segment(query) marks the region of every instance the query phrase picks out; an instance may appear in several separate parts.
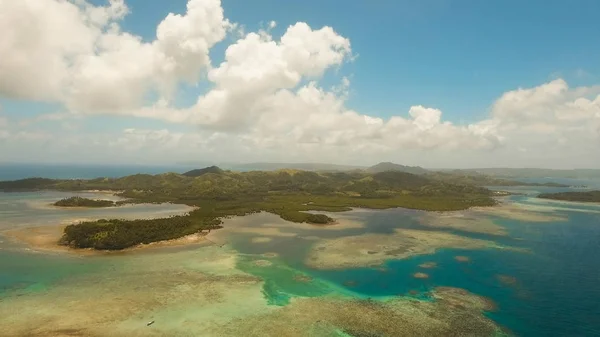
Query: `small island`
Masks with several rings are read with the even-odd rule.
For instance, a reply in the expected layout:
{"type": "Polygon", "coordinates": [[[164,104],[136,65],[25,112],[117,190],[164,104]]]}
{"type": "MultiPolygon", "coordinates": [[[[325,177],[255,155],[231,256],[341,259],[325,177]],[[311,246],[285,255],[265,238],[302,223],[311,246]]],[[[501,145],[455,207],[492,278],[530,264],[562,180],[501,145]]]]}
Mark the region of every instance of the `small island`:
{"type": "Polygon", "coordinates": [[[187,216],[172,216],[174,217],[146,220],[125,220],[113,219],[109,220],[103,219],[95,221],[89,221],[67,226],[61,239],[59,244],[73,248],[91,248],[99,250],[120,250],[141,244],[148,244],[154,242],[176,239],[188,235],[208,230],[221,228],[219,221],[215,220],[207,222],[197,222],[191,221],[187,216]]]}
{"type": "Polygon", "coordinates": [[[116,206],[116,203],[110,200],[99,200],[101,199],[96,200],[77,196],[72,196],[74,197],[65,198],[53,203],[54,206],[63,207],[87,207],[96,208],[111,207],[116,206]]]}
{"type": "Polygon", "coordinates": [[[549,193],[543,193],[537,196],[539,197],[537,198],[556,200],[577,202],[581,202],[600,203],[600,190],[592,190],[594,191],[576,192],[571,192],[549,193]]]}

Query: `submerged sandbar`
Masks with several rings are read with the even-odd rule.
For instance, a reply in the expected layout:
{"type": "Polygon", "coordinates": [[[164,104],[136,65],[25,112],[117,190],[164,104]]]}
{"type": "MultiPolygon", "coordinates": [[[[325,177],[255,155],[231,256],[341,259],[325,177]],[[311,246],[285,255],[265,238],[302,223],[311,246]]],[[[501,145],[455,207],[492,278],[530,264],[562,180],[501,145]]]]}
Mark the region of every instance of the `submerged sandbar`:
{"type": "Polygon", "coordinates": [[[470,211],[459,211],[455,212],[433,213],[428,213],[422,216],[419,220],[421,225],[434,228],[458,230],[468,232],[504,236],[508,234],[507,230],[503,227],[493,222],[493,220],[483,216],[474,214],[470,211]]]}
{"type": "Polygon", "coordinates": [[[265,314],[260,314],[227,324],[217,329],[206,332],[210,335],[237,336],[288,336],[292,337],[317,336],[443,336],[495,336],[502,335],[502,330],[491,320],[483,315],[483,311],[494,309],[493,303],[489,300],[461,289],[449,288],[436,288],[431,294],[435,301],[423,301],[405,297],[400,297],[386,301],[363,300],[332,297],[302,298],[296,299],[289,305],[265,314]]]}
{"type": "Polygon", "coordinates": [[[394,234],[369,234],[343,237],[334,239],[327,239],[316,243],[311,250],[305,262],[311,267],[319,269],[337,269],[363,267],[379,265],[388,260],[394,260],[405,259],[413,256],[431,254],[441,248],[466,249],[503,248],[492,241],[470,238],[439,231],[430,231],[407,229],[396,229],[394,234]]]}
{"type": "Polygon", "coordinates": [[[536,206],[526,205],[522,205],[514,203],[504,203],[494,207],[479,207],[473,208],[473,212],[480,214],[489,215],[525,222],[553,222],[566,221],[567,219],[565,216],[558,214],[551,208],[547,208],[536,206]]]}
{"type": "Polygon", "coordinates": [[[81,255],[98,255],[123,252],[130,252],[142,249],[181,246],[206,242],[205,236],[199,233],[189,235],[175,239],[159,241],[146,244],[141,244],[118,251],[87,249],[77,249],[67,246],[59,244],[64,231],[65,225],[59,225],[55,226],[42,226],[8,230],[0,233],[2,235],[14,241],[26,244],[31,249],[44,252],[67,253],[71,253],[81,255]]]}

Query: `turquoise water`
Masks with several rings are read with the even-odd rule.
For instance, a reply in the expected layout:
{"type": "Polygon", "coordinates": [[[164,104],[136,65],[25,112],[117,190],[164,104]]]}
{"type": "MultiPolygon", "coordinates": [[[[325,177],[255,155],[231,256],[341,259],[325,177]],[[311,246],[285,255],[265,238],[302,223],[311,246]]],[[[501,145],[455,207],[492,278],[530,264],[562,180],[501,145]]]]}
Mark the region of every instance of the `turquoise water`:
{"type": "MultiPolygon", "coordinates": [[[[488,315],[517,335],[524,336],[600,336],[600,318],[598,306],[600,302],[600,205],[571,205],[560,203],[561,210],[559,214],[568,215],[568,221],[531,223],[499,218],[494,220],[508,229],[512,237],[498,237],[460,232],[461,235],[493,240],[501,244],[529,248],[530,253],[490,250],[441,250],[434,254],[414,257],[406,260],[390,261],[379,267],[342,270],[315,270],[304,266],[303,259],[310,244],[309,240],[298,238],[284,238],[258,246],[250,244],[247,237],[241,234],[233,244],[241,252],[257,255],[275,251],[286,265],[311,277],[351,291],[358,297],[383,297],[401,295],[425,296],[428,291],[437,286],[449,286],[463,288],[477,294],[491,298],[498,304],[499,310],[488,315]],[[437,262],[437,268],[420,270],[419,265],[426,262],[437,262]],[[516,279],[515,284],[503,284],[498,276],[510,276],[516,279]],[[426,272],[430,277],[426,279],[413,278],[412,274],[419,271],[426,272]],[[461,263],[454,260],[457,255],[470,257],[470,262],[461,263]]],[[[358,215],[368,223],[368,228],[346,230],[342,233],[338,232],[318,233],[322,237],[368,233],[385,233],[396,227],[420,228],[412,217],[420,212],[404,210],[390,210],[377,212],[366,212],[358,215]]],[[[274,279],[269,284],[269,290],[278,294],[280,302],[282,294],[292,294],[300,296],[318,296],[304,289],[292,288],[288,283],[274,279]]],[[[518,203],[539,205],[522,196],[515,196],[513,200],[518,203]]],[[[305,236],[314,235],[316,231],[299,232],[305,236]]]]}
{"type": "Polygon", "coordinates": [[[90,198],[119,199],[109,194],[99,193],[80,193],[44,191],[42,192],[0,193],[0,298],[3,294],[16,291],[25,293],[45,290],[53,284],[67,278],[102,270],[105,260],[94,258],[84,258],[66,254],[57,254],[47,253],[31,250],[26,246],[1,235],[3,231],[17,229],[34,227],[51,226],[73,222],[83,219],[118,218],[129,219],[159,217],[185,213],[191,209],[187,206],[181,205],[158,205],[146,204],[104,209],[59,209],[48,206],[58,200],[75,194],[90,198]]]}
{"type": "MultiPolygon", "coordinates": [[[[510,235],[503,237],[457,231],[449,232],[474,238],[492,240],[502,245],[527,248],[529,253],[500,250],[470,250],[444,249],[430,255],[422,255],[403,260],[391,260],[377,267],[336,270],[317,270],[306,266],[304,259],[314,243],[319,239],[371,233],[390,234],[396,228],[432,230],[419,225],[418,218],[423,212],[399,209],[382,211],[355,211],[336,216],[364,222],[366,227],[330,231],[308,227],[279,227],[280,231],[295,236],[273,236],[271,241],[258,244],[250,240],[261,235],[232,231],[223,242],[238,254],[237,269],[264,279],[262,293],[268,304],[285,307],[295,297],[315,297],[337,293],[362,298],[385,298],[398,295],[425,298],[430,290],[438,286],[449,286],[467,289],[476,294],[488,297],[497,303],[498,310],[486,315],[519,336],[600,336],[600,322],[598,306],[600,302],[600,205],[573,204],[538,200],[526,195],[510,197],[511,202],[566,216],[564,221],[534,223],[489,216],[498,224],[506,227],[510,235]],[[437,262],[437,268],[423,269],[418,266],[427,262],[437,262]],[[426,272],[430,278],[419,279],[412,276],[416,272],[426,272]],[[502,283],[500,276],[515,277],[512,284],[502,283]],[[271,265],[265,268],[255,264],[258,259],[268,261],[271,265]],[[469,262],[459,262],[454,258],[458,255],[469,257],[469,262]],[[297,278],[308,278],[312,282],[298,282],[297,278]]],[[[153,252],[150,258],[137,255],[86,257],[35,252],[0,236],[0,296],[37,296],[66,281],[93,279],[99,274],[108,279],[122,275],[124,266],[135,266],[163,259],[173,268],[202,265],[198,260],[204,253],[204,247],[189,247],[153,252]],[[183,250],[186,260],[170,259],[183,250]]],[[[0,194],[0,230],[29,226],[50,225],[57,222],[80,217],[100,217],[108,215],[106,210],[58,210],[41,207],[51,201],[64,197],[64,193],[44,192],[38,193],[0,194]]],[[[143,205],[138,208],[116,210],[118,216],[150,216],[178,211],[165,205],[143,205]]],[[[287,224],[274,216],[263,213],[243,218],[242,227],[258,228],[266,223],[287,224]]],[[[146,284],[142,278],[138,286],[146,284]]],[[[545,191],[554,188],[536,188],[545,191]]]]}

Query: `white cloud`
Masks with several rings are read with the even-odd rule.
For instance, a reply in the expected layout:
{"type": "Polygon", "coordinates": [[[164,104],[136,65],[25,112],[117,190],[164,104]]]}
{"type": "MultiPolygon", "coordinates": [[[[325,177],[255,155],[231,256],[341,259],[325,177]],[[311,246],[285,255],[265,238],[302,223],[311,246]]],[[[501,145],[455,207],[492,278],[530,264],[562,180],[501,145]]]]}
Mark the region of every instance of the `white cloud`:
{"type": "Polygon", "coordinates": [[[0,42],[0,95],[24,99],[55,101],[61,102],[74,112],[125,113],[129,109],[139,108],[147,94],[156,91],[168,99],[179,80],[195,83],[203,72],[210,64],[209,51],[212,46],[223,39],[230,24],[223,16],[220,0],[189,0],[186,15],[169,14],[158,26],[156,40],[144,43],[140,37],[120,31],[119,22],[129,11],[123,0],[111,0],[107,6],[101,7],[93,6],[83,0],[78,0],[74,3],[60,0],[24,0],[20,1],[0,0],[0,27],[4,35],[0,42]]]}
{"type": "Polygon", "coordinates": [[[64,1],[44,1],[26,0],[20,1],[0,0],[0,27],[3,37],[0,41],[0,94],[11,97],[40,100],[56,100],[62,98],[61,88],[66,82],[68,78],[69,63],[80,54],[93,52],[94,40],[100,33],[100,28],[91,23],[85,14],[74,4],[64,1]]]}
{"type": "Polygon", "coordinates": [[[301,150],[315,144],[320,146],[316,151],[339,152],[342,147],[349,147],[350,152],[371,149],[379,152],[394,151],[399,148],[494,148],[500,144],[499,137],[494,134],[491,127],[484,128],[476,125],[464,127],[441,121],[441,110],[415,106],[409,112],[410,118],[395,116],[387,121],[350,110],[345,105],[350,83],[348,77],[343,77],[340,84],[329,91],[320,88],[315,81],[299,86],[303,80],[319,78],[326,70],[340,65],[351,57],[350,41],[328,27],[314,30],[303,22],[289,27],[278,42],[267,33],[250,33],[227,48],[224,62],[209,72],[208,77],[216,86],[200,98],[195,105],[186,109],[171,109],[165,106],[139,110],[136,115],[165,119],[174,122],[192,122],[206,129],[234,133],[258,148],[285,151],[289,149],[301,150]]]}
{"type": "MultiPolygon", "coordinates": [[[[232,26],[224,17],[218,0],[189,0],[186,15],[169,14],[157,27],[157,40],[147,43],[133,35],[120,31],[117,22],[129,12],[123,1],[113,1],[106,7],[95,7],[79,0],[80,5],[50,0],[46,7],[62,9],[49,16],[71,29],[77,26],[81,34],[72,47],[70,39],[61,40],[50,32],[31,45],[39,49],[38,54],[53,56],[61,66],[57,74],[47,76],[56,79],[48,97],[60,98],[72,111],[127,114],[184,123],[193,123],[210,130],[232,132],[257,145],[282,144],[286,146],[316,144],[335,148],[363,142],[358,148],[391,149],[400,147],[423,148],[471,146],[475,148],[496,146],[498,142],[489,130],[457,126],[441,121],[441,111],[420,106],[411,108],[408,119],[396,115],[387,121],[355,112],[345,107],[350,81],[346,78],[331,91],[325,91],[314,82],[298,87],[304,80],[316,80],[326,71],[352,59],[350,41],[329,27],[314,29],[301,22],[290,26],[277,41],[266,31],[248,33],[226,49],[224,62],[208,71],[208,80],[214,83],[214,88],[199,98],[196,104],[186,109],[169,108],[168,95],[177,81],[184,80],[195,83],[201,70],[210,65],[208,54],[210,47],[224,38],[227,29],[232,26]],[[165,95],[166,99],[160,100],[150,107],[138,108],[144,97],[153,89],[165,95]],[[48,40],[56,49],[44,49],[48,40]]],[[[5,4],[6,11],[45,17],[46,9],[33,10],[5,4]]],[[[48,31],[51,23],[42,21],[38,25],[40,30],[48,31]]],[[[19,46],[12,42],[7,49],[14,53],[19,46]]]]}
{"type": "Polygon", "coordinates": [[[511,132],[536,134],[537,136],[546,135],[557,139],[571,132],[574,141],[579,141],[583,137],[587,136],[594,137],[598,136],[597,129],[600,124],[600,86],[588,87],[569,88],[568,84],[562,79],[558,79],[533,88],[510,91],[502,95],[494,104],[492,108],[492,117],[497,123],[500,129],[507,134],[511,132]]]}
{"type": "MultiPolygon", "coordinates": [[[[94,6],[84,0],[0,0],[0,28],[4,33],[0,46],[0,93],[3,97],[60,102],[68,113],[42,115],[10,126],[0,118],[3,139],[10,138],[16,148],[29,146],[41,156],[85,155],[89,153],[123,156],[124,161],[137,155],[163,160],[202,156],[223,160],[233,157],[243,160],[369,162],[383,160],[395,160],[409,164],[428,164],[434,166],[454,166],[458,163],[479,166],[504,166],[513,162],[547,165],[557,161],[600,165],[600,86],[572,88],[561,78],[532,88],[521,88],[504,93],[491,105],[489,118],[463,126],[443,120],[442,110],[418,104],[385,119],[352,110],[347,104],[350,93],[350,78],[342,76],[339,84],[326,89],[318,83],[322,75],[354,60],[350,40],[329,27],[314,28],[302,22],[289,26],[280,38],[270,35],[277,22],[271,21],[263,31],[245,33],[241,25],[231,23],[225,18],[220,0],[189,0],[185,14],[169,14],[156,26],[156,39],[149,41],[121,30],[119,23],[130,12],[124,0],[110,0],[106,6],[94,6]],[[48,135],[27,129],[33,123],[92,113],[128,115],[198,126],[195,133],[172,132],[167,127],[156,130],[139,129],[135,125],[117,134],[72,134],[51,141],[48,135]],[[174,108],[171,99],[179,81],[197,85],[203,79],[213,85],[188,108],[174,108]],[[240,37],[226,48],[223,62],[213,67],[209,55],[211,48],[224,39],[230,30],[240,37]],[[149,97],[158,97],[152,102],[146,102],[149,97]]],[[[65,124],[64,129],[74,131],[73,126],[65,124]]],[[[19,154],[5,146],[6,153],[19,154]]]]}

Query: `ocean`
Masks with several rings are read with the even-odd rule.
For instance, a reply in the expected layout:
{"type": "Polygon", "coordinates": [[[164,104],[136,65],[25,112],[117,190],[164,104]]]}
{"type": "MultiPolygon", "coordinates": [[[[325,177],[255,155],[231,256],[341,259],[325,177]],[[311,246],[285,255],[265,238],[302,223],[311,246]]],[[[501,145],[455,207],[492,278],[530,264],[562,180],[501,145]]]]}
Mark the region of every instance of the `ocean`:
{"type": "MultiPolygon", "coordinates": [[[[220,335],[257,317],[272,331],[294,325],[293,321],[276,323],[273,315],[298,305],[298,299],[315,299],[341,296],[346,299],[385,301],[391,298],[411,298],[431,302],[431,292],[440,287],[460,288],[493,301],[498,308],[482,314],[512,334],[519,336],[600,336],[600,205],[546,201],[534,198],[536,193],[569,189],[542,187],[512,188],[523,193],[503,200],[512,213],[464,213],[483,221],[489,220],[506,230],[507,235],[493,235],[475,231],[430,227],[420,222],[425,212],[400,209],[378,211],[358,210],[332,215],[340,219],[341,228],[329,229],[287,223],[276,216],[264,213],[226,220],[224,229],[217,231],[212,240],[217,243],[149,250],[141,252],[92,256],[42,252],[0,234],[0,327],[0,336],[43,335],[56,330],[65,335],[148,336],[175,336],[220,335]],[[452,234],[468,240],[494,241],[496,247],[510,247],[515,249],[446,247],[400,259],[391,257],[381,264],[338,268],[320,268],[311,261],[311,256],[320,254],[318,244],[331,241],[330,247],[343,238],[393,235],[398,230],[452,234]],[[151,320],[157,321],[150,329],[144,323],[151,320]],[[425,276],[414,277],[418,271],[425,276]]],[[[170,205],[141,205],[137,208],[102,210],[55,210],[44,206],[67,195],[61,192],[33,192],[29,193],[0,193],[0,231],[39,226],[51,226],[81,218],[160,216],[185,211],[170,205]]],[[[106,175],[108,171],[78,170],[78,177],[106,175]]],[[[312,332],[298,335],[327,336],[331,334],[316,333],[312,332]]],[[[334,336],[353,336],[345,330],[334,336]]],[[[127,172],[114,169],[114,174],[121,175],[127,172]]],[[[56,177],[65,177],[69,174],[56,172],[56,177]]],[[[585,185],[600,187],[592,180],[585,185]]]]}

